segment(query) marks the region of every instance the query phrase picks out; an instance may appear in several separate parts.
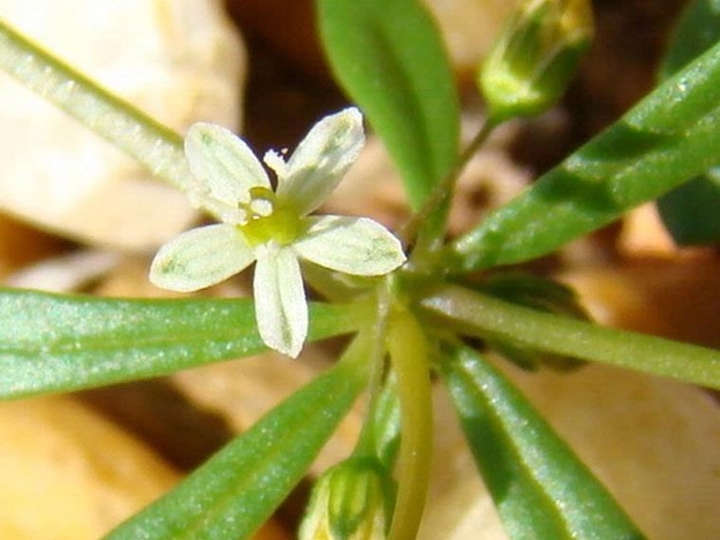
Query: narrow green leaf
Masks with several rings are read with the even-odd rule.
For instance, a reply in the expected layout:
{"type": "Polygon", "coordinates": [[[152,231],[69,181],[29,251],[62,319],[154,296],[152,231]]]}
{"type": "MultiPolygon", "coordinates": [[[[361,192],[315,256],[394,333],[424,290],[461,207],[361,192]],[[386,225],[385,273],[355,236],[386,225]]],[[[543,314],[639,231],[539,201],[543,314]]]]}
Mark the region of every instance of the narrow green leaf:
{"type": "MultiPolygon", "coordinates": [[[[720,239],[720,168],[717,167],[669,192],[657,201],[658,209],[663,222],[675,241],[682,245],[701,245],[718,243],[720,239]]],[[[720,3],[716,0],[695,0],[686,10],[680,20],[659,71],[659,80],[664,80],[680,69],[694,58],[704,52],[720,40],[720,3]]]]}
{"type": "Polygon", "coordinates": [[[45,99],[64,110],[77,120],[135,158],[153,173],[178,188],[182,188],[193,181],[184,156],[182,138],[127,102],[114,95],[18,33],[0,19],[0,67],[24,85],[45,99]]]}
{"type": "MultiPolygon", "coordinates": [[[[190,367],[259,353],[267,349],[257,333],[252,301],[245,299],[224,299],[126,300],[62,295],[20,290],[0,290],[0,397],[5,399],[43,393],[73,390],[162,375],[190,367]]],[[[340,305],[315,304],[311,308],[310,339],[319,339],[356,330],[359,324],[358,309],[340,305]]]]}
{"type": "Polygon", "coordinates": [[[173,491],[120,526],[107,536],[106,540],[237,540],[247,538],[260,527],[298,482],[357,397],[366,380],[365,360],[371,341],[360,337],[353,342],[343,361],[299,390],[267,414],[243,435],[232,442],[192,474],[173,491]]]}
{"type": "Polygon", "coordinates": [[[520,262],[550,253],[566,243],[610,222],[632,208],[654,199],[692,177],[702,173],[720,161],[720,74],[720,42],[661,85],[616,123],[546,174],[529,189],[508,204],[494,212],[475,229],[457,240],[451,247],[449,264],[454,270],[469,271],[492,266],[520,262]]]}
{"type": "Polygon", "coordinates": [[[662,60],[658,75],[659,79],[663,80],[671,76],[701,54],[717,43],[720,38],[720,2],[716,0],[695,0],[690,2],[680,18],[674,31],[670,45],[662,60]]]}
{"type": "Polygon", "coordinates": [[[337,78],[351,97],[361,106],[374,128],[383,139],[401,172],[411,204],[417,210],[432,189],[450,170],[458,157],[459,107],[452,73],[435,24],[419,0],[317,0],[318,20],[325,49],[337,78]]]}
{"type": "Polygon", "coordinates": [[[450,358],[438,364],[454,402],[469,444],[483,478],[496,504],[508,535],[513,540],[634,540],[644,538],[613,498],[522,395],[500,372],[468,348],[448,346],[446,352],[450,358]]]}
{"type": "Polygon", "coordinates": [[[443,286],[427,293],[420,301],[421,306],[432,319],[440,317],[444,326],[463,334],[482,338],[505,339],[529,348],[588,361],[600,362],[679,379],[688,382],[720,389],[720,352],[693,345],[681,343],[658,337],[599,326],[588,322],[527,308],[457,286],[443,286]]]}
{"type": "Polygon", "coordinates": [[[397,385],[397,378],[391,374],[385,382],[376,399],[372,416],[369,420],[370,424],[366,424],[365,429],[371,429],[371,451],[375,454],[382,465],[388,470],[392,470],[396,461],[401,438],[401,417],[400,404],[397,385]]]}
{"type": "Polygon", "coordinates": [[[661,197],[657,202],[658,211],[665,226],[675,241],[681,245],[702,245],[717,244],[720,240],[720,167],[714,167],[704,174],[683,184],[661,197]]]}

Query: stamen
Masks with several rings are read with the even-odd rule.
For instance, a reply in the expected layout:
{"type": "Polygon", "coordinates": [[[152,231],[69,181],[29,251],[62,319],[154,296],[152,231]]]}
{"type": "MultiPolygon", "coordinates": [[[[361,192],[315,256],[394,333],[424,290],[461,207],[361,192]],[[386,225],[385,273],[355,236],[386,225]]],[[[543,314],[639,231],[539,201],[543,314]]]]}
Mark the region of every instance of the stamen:
{"type": "Polygon", "coordinates": [[[272,215],[275,207],[275,194],[268,188],[261,186],[257,186],[250,189],[249,194],[249,200],[246,202],[239,202],[238,207],[244,214],[243,220],[240,224],[242,225],[255,220],[268,217],[272,215]]]}
{"type": "Polygon", "coordinates": [[[249,207],[254,218],[255,217],[267,217],[273,213],[273,203],[266,199],[254,199],[249,203],[249,207]]]}
{"type": "Polygon", "coordinates": [[[238,203],[239,209],[245,213],[245,219],[237,225],[250,245],[256,245],[273,240],[283,245],[293,242],[299,232],[299,217],[296,212],[278,206],[275,193],[271,189],[257,185],[249,190],[250,201],[238,203]]]}

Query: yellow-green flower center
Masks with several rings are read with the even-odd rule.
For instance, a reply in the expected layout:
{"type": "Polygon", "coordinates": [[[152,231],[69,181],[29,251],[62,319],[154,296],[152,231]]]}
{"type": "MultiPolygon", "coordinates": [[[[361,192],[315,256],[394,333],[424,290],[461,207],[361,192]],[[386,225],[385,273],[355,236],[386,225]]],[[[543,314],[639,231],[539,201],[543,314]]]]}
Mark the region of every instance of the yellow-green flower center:
{"type": "Polygon", "coordinates": [[[298,235],[300,227],[299,215],[292,209],[279,204],[276,195],[271,189],[259,185],[250,189],[250,200],[246,203],[239,203],[239,207],[246,212],[245,222],[236,226],[252,247],[273,240],[282,245],[286,245],[292,243],[298,235]]]}

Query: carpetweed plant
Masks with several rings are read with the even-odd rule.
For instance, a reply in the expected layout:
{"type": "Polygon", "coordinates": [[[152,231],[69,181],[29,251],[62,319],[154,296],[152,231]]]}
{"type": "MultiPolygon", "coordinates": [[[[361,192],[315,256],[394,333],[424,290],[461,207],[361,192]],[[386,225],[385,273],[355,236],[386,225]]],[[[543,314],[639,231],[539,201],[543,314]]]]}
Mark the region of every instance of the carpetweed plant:
{"type": "MultiPolygon", "coordinates": [[[[478,347],[479,341],[529,368],[601,362],[720,389],[720,353],[700,347],[599,326],[587,321],[571,293],[561,285],[505,267],[540,257],[622,216],[628,210],[664,195],[665,214],[688,216],[690,202],[668,193],[691,179],[712,190],[717,184],[713,168],[720,160],[720,50],[716,2],[697,2],[679,27],[659,86],[612,126],[573,153],[516,198],[457,239],[447,241],[446,222],[454,185],[464,165],[493,129],[508,119],[538,114],[558,101],[593,33],[590,5],[584,0],[529,0],[521,4],[478,76],[478,86],[487,103],[488,117],[467,149],[459,150],[459,106],[452,75],[437,28],[418,0],[316,0],[322,42],[338,81],[357,105],[321,119],[287,159],[270,151],[263,160],[275,174],[275,183],[242,139],[215,125],[195,124],[183,139],[0,23],[0,65],[10,74],[130,154],[221,222],[185,232],[159,250],[148,277],[162,288],[191,292],[219,282],[255,264],[254,299],[121,300],[4,289],[0,295],[0,392],[5,399],[79,389],[164,375],[186,368],[253,355],[271,348],[296,358],[306,342],[344,334],[351,338],[335,365],[287,398],[193,473],[174,490],[108,534],[109,539],[237,539],[250,537],[304,476],[314,458],[361,392],[370,404],[355,451],[319,478],[299,534],[302,539],[414,539],[423,513],[432,437],[431,379],[447,387],[480,472],[512,539],[637,539],[643,536],[613,498],[478,347]],[[313,215],[356,158],[364,142],[363,115],[386,145],[401,174],[413,216],[397,237],[369,218],[313,215]],[[326,300],[307,303],[302,266],[309,285],[326,300]],[[712,40],[689,40],[701,28],[712,40]]],[[[711,220],[680,235],[705,240],[720,218],[714,208],[711,220]]]]}

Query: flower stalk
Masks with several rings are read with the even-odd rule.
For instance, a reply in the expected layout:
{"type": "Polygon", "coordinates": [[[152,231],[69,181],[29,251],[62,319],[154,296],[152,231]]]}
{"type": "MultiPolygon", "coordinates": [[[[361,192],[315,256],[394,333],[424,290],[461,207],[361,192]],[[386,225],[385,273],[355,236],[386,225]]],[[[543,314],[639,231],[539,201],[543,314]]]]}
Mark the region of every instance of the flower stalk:
{"type": "Polygon", "coordinates": [[[402,306],[396,305],[391,313],[388,331],[387,344],[393,368],[397,376],[397,384],[401,415],[401,440],[397,468],[398,490],[395,509],[389,535],[390,540],[405,540],[416,536],[423,512],[429,477],[432,437],[432,418],[431,391],[429,373],[429,347],[425,336],[419,324],[412,313],[402,306]]]}

